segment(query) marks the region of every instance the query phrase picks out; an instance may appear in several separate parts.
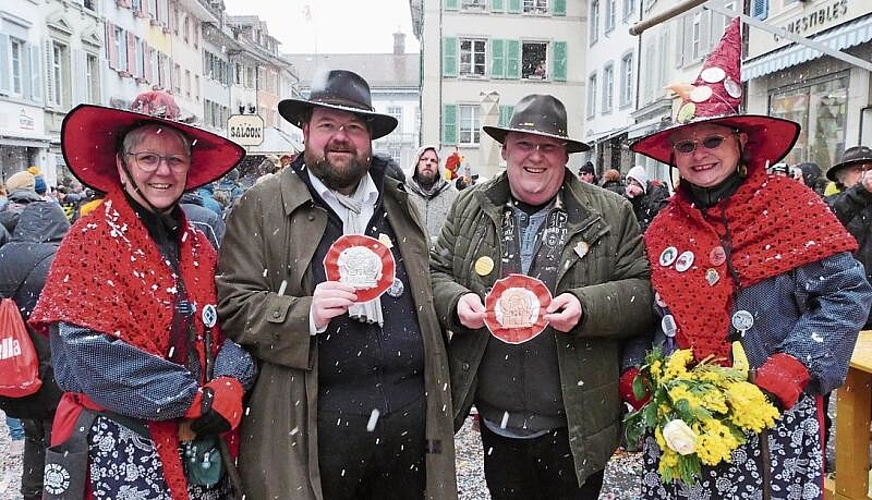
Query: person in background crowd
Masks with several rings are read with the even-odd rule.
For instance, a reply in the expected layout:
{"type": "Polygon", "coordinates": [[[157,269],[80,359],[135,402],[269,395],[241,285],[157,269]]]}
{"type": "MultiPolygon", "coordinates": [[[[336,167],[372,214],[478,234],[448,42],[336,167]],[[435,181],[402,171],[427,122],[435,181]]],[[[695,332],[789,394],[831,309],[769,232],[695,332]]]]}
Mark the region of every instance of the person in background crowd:
{"type": "Polygon", "coordinates": [[[410,171],[410,179],[408,183],[410,191],[410,200],[417,208],[428,231],[431,244],[434,244],[450,207],[458,192],[444,177],[440,168],[437,147],[432,145],[426,145],[419,148],[415,156],[415,161],[410,171]]]}
{"type": "MultiPolygon", "coordinates": [[[[262,371],[253,391],[241,432],[240,470],[249,497],[339,500],[365,499],[456,499],[457,493],[446,340],[436,318],[428,269],[426,234],[399,182],[386,175],[384,159],[372,156],[372,141],[390,133],[397,125],[397,119],[373,110],[369,86],[358,74],[342,70],[332,70],[315,76],[308,99],[283,99],[278,106],[279,115],[302,130],[306,150],[288,168],[249,189],[229,216],[219,261],[219,312],[228,335],[244,345],[258,360],[262,371]],[[358,296],[374,286],[352,286],[347,278],[328,277],[325,261],[340,237],[377,238],[380,257],[370,250],[364,266],[336,262],[339,271],[378,281],[373,269],[395,262],[394,278],[386,292],[360,304],[358,296]]],[[[359,244],[347,247],[342,252],[365,248],[359,244]]]]}
{"type": "Polygon", "coordinates": [[[217,183],[211,182],[199,187],[195,193],[202,199],[204,207],[211,210],[216,213],[219,217],[223,216],[224,207],[215,197],[215,188],[217,183]]]}
{"type": "Polygon", "coordinates": [[[6,183],[0,182],[0,211],[2,211],[5,206],[8,202],[6,183]]]}
{"type": "Polygon", "coordinates": [[[224,193],[228,201],[225,206],[230,207],[240,198],[244,191],[242,187],[239,183],[239,170],[235,167],[223,177],[218,184],[216,191],[220,191],[224,193]]]}
{"type": "Polygon", "coordinates": [[[279,168],[280,170],[285,168],[289,166],[294,160],[296,156],[297,155],[289,155],[285,154],[280,157],[280,164],[279,168]]]}
{"type": "Polygon", "coordinates": [[[773,164],[769,168],[769,173],[777,176],[786,177],[790,177],[791,175],[790,169],[787,164],[788,163],[781,162],[773,164]]]}
{"type": "Polygon", "coordinates": [[[34,192],[45,201],[55,201],[49,194],[49,189],[44,176],[38,167],[32,166],[27,169],[27,171],[34,175],[34,192]]]}
{"type": "MultiPolygon", "coordinates": [[[[183,192],[214,181],[236,165],[244,155],[244,149],[225,138],[173,120],[173,112],[161,118],[138,112],[81,104],[65,115],[61,130],[61,146],[68,168],[85,184],[108,194],[100,207],[78,221],[63,240],[29,324],[39,332],[49,334],[55,377],[64,392],[52,430],[52,444],[86,453],[58,453],[51,458],[54,470],[80,471],[82,475],[64,477],[71,484],[88,484],[86,498],[107,499],[133,498],[190,499],[230,498],[243,493],[233,481],[235,431],[242,417],[243,390],[252,384],[257,372],[253,360],[240,346],[225,338],[217,320],[215,278],[216,252],[203,234],[191,227],[179,205],[183,192]]],[[[175,102],[166,94],[166,109],[175,102]]]]}
{"type": "Polygon", "coordinates": [[[493,179],[458,194],[431,253],[435,305],[443,327],[453,332],[449,348],[455,429],[459,429],[474,404],[482,418],[481,427],[486,483],[493,499],[598,499],[606,465],[619,443],[622,407],[618,389],[620,342],[650,330],[653,317],[652,297],[640,230],[627,199],[578,180],[566,166],[570,154],[589,150],[589,146],[568,136],[565,105],[553,96],[532,94],[517,102],[507,127],[484,126],[483,131],[500,143],[507,170],[493,179]],[[550,326],[525,343],[509,344],[488,333],[485,323],[486,314],[500,314],[485,309],[485,297],[498,280],[518,273],[541,280],[554,298],[538,312],[550,326]]]}
{"type": "Polygon", "coordinates": [[[20,212],[27,205],[33,202],[44,201],[42,197],[35,192],[35,176],[31,173],[27,171],[22,171],[14,174],[8,178],[6,184],[8,192],[8,202],[0,212],[0,222],[10,234],[14,232],[14,228],[17,223],[20,212]]]}
{"type": "Polygon", "coordinates": [[[808,187],[815,191],[819,196],[823,197],[827,182],[826,178],[822,177],[822,173],[820,168],[816,163],[810,162],[804,162],[797,165],[795,168],[799,170],[801,174],[801,181],[808,187]]]}
{"type": "Polygon", "coordinates": [[[630,201],[633,206],[633,210],[640,225],[643,234],[658,212],[667,205],[669,196],[668,188],[659,182],[649,181],[644,167],[636,165],[627,172],[627,184],[625,188],[625,195],[630,201]]]}
{"type": "Polygon", "coordinates": [[[588,161],[578,169],[579,179],[583,182],[596,185],[598,184],[598,180],[596,176],[595,168],[592,162],[588,161]]]}
{"type": "Polygon", "coordinates": [[[625,193],[625,186],[623,182],[621,172],[616,169],[608,169],[603,174],[601,187],[615,193],[623,196],[625,193]]]}
{"type": "Polygon", "coordinates": [[[682,96],[673,125],[632,143],[631,150],[676,168],[681,179],[676,192],[644,233],[659,314],[671,316],[668,338],[661,332],[655,340],[668,354],[675,349],[690,349],[696,362],[708,359],[728,365],[734,364],[731,342],[739,341],[756,383],[780,412],[773,429],[745,433],[746,442],[731,453],[731,459],[712,466],[703,464],[697,480],[691,484],[664,481],[658,472],[667,444],[662,437],[648,436],[643,443],[642,499],[725,498],[737,499],[796,498],[823,499],[824,464],[820,396],[843,384],[857,335],[872,305],[872,290],[859,263],[850,254],[857,244],[817,195],[792,179],[766,173],[766,165],[780,161],[793,148],[801,129],[797,123],[767,115],[740,115],[741,47],[740,20],[735,18],[704,65],[693,87],[706,90],[682,96]],[[814,224],[797,224],[798,214],[814,224]]]}
{"type": "MultiPolygon", "coordinates": [[[[0,248],[0,296],[13,298],[25,321],[29,318],[44,286],[51,265],[58,247],[71,225],[57,203],[29,203],[21,212],[19,221],[9,243],[0,248]]],[[[36,393],[22,398],[0,398],[0,408],[10,417],[20,418],[23,429],[23,471],[20,490],[24,500],[41,500],[43,491],[43,475],[45,463],[45,452],[51,441],[52,421],[62,393],[54,378],[48,339],[28,328],[30,337],[38,356],[41,387],[36,393]]]]}
{"type": "Polygon", "coordinates": [[[187,219],[191,226],[199,230],[204,233],[209,241],[216,250],[218,249],[225,233],[225,224],[224,220],[212,211],[204,207],[202,198],[192,190],[184,193],[180,201],[180,205],[184,212],[187,219]]]}

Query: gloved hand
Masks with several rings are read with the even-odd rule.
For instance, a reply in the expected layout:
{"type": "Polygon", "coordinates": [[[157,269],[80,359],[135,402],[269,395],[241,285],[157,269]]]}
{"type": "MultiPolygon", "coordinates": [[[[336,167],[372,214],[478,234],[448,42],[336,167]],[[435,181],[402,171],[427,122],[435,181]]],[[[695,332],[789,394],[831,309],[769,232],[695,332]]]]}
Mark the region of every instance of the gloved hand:
{"type": "Polygon", "coordinates": [[[810,377],[808,370],[797,358],[785,353],[776,353],[768,358],[756,372],[754,382],[767,396],[774,397],[780,404],[780,409],[789,411],[796,402],[809,381],[810,377]]]}
{"type": "Polygon", "coordinates": [[[220,434],[234,429],[239,425],[242,415],[242,399],[244,391],[240,382],[232,377],[219,377],[206,384],[186,414],[187,417],[196,419],[191,423],[191,428],[198,436],[220,434]]]}
{"type": "Polygon", "coordinates": [[[637,399],[633,390],[633,382],[640,372],[639,368],[634,366],[628,369],[622,373],[619,379],[619,391],[623,401],[631,405],[633,410],[637,411],[649,401],[651,396],[650,390],[646,384],[645,389],[645,394],[641,399],[637,399]]]}

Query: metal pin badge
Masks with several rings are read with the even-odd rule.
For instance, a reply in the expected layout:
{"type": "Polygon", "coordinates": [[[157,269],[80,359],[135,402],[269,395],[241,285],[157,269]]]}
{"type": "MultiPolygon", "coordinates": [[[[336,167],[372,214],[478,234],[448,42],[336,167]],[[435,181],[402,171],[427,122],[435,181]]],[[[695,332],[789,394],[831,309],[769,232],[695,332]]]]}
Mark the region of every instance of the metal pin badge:
{"type": "Polygon", "coordinates": [[[388,249],[393,248],[393,244],[391,239],[387,234],[381,233],[380,233],[378,238],[379,242],[380,242],[388,248],[388,249]]]}
{"type": "Polygon", "coordinates": [[[676,261],[675,266],[676,271],[680,272],[684,272],[688,270],[692,266],[695,259],[695,255],[690,251],[685,251],[679,255],[676,261]]]}
{"type": "Polygon", "coordinates": [[[215,326],[218,318],[216,306],[212,304],[208,304],[203,307],[202,312],[202,319],[203,323],[207,328],[211,328],[215,326]]]}
{"type": "Polygon", "coordinates": [[[716,267],[720,266],[725,263],[726,259],[726,254],[724,248],[721,246],[717,246],[712,248],[709,255],[710,264],[716,267]]]}
{"type": "Polygon", "coordinates": [[[743,335],[748,330],[752,328],[755,322],[753,315],[748,310],[738,310],[731,316],[731,323],[734,328],[743,335]]]}
{"type": "Polygon", "coordinates": [[[486,276],[490,274],[494,269],[494,260],[487,256],[482,256],[476,260],[474,267],[475,272],[480,276],[486,276]]]}
{"type": "Polygon", "coordinates": [[[671,338],[675,336],[677,332],[678,328],[673,315],[667,314],[662,318],[661,323],[661,327],[663,331],[666,336],[671,338]]]}
{"type": "Polygon", "coordinates": [[[713,286],[720,280],[720,276],[717,270],[713,268],[708,268],[705,274],[705,278],[709,285],[713,286]]]}
{"type": "Polygon", "coordinates": [[[581,241],[575,245],[574,250],[576,254],[577,254],[579,258],[584,258],[589,251],[590,247],[588,243],[583,241],[581,241]]]}
{"type": "Polygon", "coordinates": [[[670,246],[663,250],[659,257],[659,265],[666,267],[670,266],[674,263],[678,256],[678,252],[677,248],[670,246]]]}

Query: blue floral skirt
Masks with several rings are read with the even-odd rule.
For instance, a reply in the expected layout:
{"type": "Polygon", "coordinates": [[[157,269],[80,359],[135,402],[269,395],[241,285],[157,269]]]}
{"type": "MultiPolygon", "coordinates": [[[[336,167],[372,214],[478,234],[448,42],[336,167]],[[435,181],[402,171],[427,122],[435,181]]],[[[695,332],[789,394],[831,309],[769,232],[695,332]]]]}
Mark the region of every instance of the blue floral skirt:
{"type": "MultiPolygon", "coordinates": [[[[152,441],[108,418],[100,416],[93,423],[89,437],[89,466],[91,487],[94,499],[121,500],[170,500],[171,496],[164,478],[161,461],[155,449],[152,441]]],[[[226,473],[224,477],[217,485],[210,488],[190,484],[188,490],[189,498],[193,500],[213,500],[225,499],[230,496],[231,489],[226,473]]]]}
{"type": "Polygon", "coordinates": [[[722,463],[715,467],[702,466],[702,475],[696,483],[688,486],[678,482],[663,484],[657,472],[661,451],[653,436],[647,436],[643,446],[644,469],[642,483],[642,497],[648,499],[683,499],[700,500],[735,499],[763,500],[763,456],[760,439],[764,434],[768,440],[771,472],[769,488],[772,500],[814,500],[823,499],[823,479],[824,471],[821,428],[815,396],[803,395],[795,406],[778,420],[775,427],[760,435],[748,434],[746,444],[733,451],[731,463],[722,463]]]}

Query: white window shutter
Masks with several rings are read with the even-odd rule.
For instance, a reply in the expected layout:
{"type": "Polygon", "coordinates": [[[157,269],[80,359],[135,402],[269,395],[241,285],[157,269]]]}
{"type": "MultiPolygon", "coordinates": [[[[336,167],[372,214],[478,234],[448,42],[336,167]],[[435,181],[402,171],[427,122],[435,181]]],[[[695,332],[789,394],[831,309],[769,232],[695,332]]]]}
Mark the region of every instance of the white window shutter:
{"type": "Polygon", "coordinates": [[[55,84],[53,77],[52,63],[53,59],[52,48],[52,44],[51,40],[44,40],[44,48],[45,60],[44,58],[45,76],[46,107],[51,108],[55,108],[56,106],[54,94],[55,84]]]}
{"type": "Polygon", "coordinates": [[[80,103],[85,103],[87,99],[87,57],[85,52],[77,49],[73,51],[72,72],[73,70],[73,106],[78,105],[80,103]]]}
{"type": "Polygon", "coordinates": [[[10,53],[10,43],[9,36],[7,35],[0,34],[0,93],[7,95],[11,92],[11,76],[10,53]]]}
{"type": "Polygon", "coordinates": [[[40,53],[39,46],[35,44],[28,44],[29,58],[30,65],[29,68],[30,82],[29,86],[30,90],[30,99],[37,104],[41,104],[43,101],[43,91],[42,68],[40,58],[40,53]]]}

